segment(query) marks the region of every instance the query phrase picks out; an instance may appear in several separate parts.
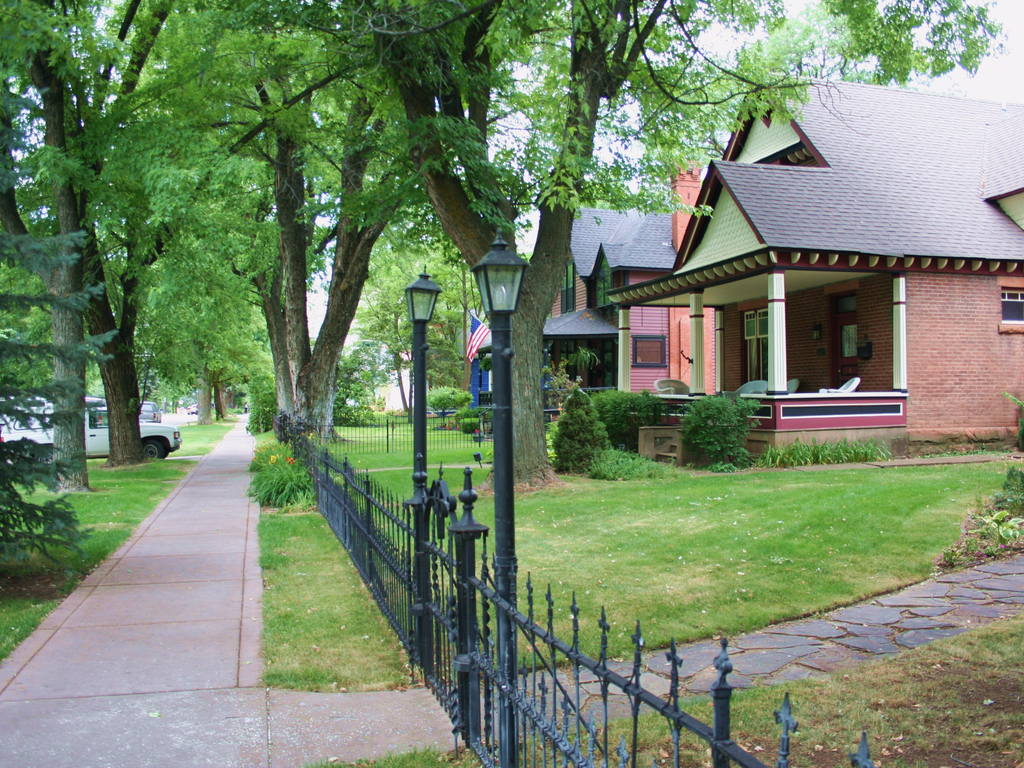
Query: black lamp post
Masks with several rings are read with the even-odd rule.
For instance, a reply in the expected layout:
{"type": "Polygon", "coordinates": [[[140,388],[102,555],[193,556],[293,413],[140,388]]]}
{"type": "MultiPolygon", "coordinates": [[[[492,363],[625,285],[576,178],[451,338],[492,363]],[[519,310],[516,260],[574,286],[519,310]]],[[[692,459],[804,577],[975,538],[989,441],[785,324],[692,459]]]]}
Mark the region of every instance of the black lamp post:
{"type": "MultiPolygon", "coordinates": [[[[497,594],[511,605],[515,605],[517,563],[515,549],[513,441],[512,424],[512,377],[511,316],[517,310],[524,271],[529,264],[510,250],[499,231],[490,251],[472,270],[476,278],[484,308],[491,322],[492,344],[492,386],[494,454],[493,479],[495,514],[494,571],[497,594]]],[[[517,648],[515,629],[509,616],[502,610],[497,615],[499,666],[510,686],[515,687],[517,679],[517,648]]],[[[515,704],[510,696],[505,699],[506,716],[500,719],[499,764],[502,768],[515,768],[518,764],[516,716],[515,704]]]]}
{"type": "Polygon", "coordinates": [[[407,504],[413,507],[415,547],[414,574],[415,601],[412,612],[416,617],[419,660],[426,676],[433,674],[433,661],[431,625],[427,615],[427,606],[430,596],[430,567],[426,549],[429,529],[427,517],[426,466],[427,442],[426,431],[427,383],[426,379],[427,323],[431,320],[437,297],[441,291],[425,271],[405,289],[409,316],[413,326],[412,348],[414,452],[414,497],[407,504]]]}

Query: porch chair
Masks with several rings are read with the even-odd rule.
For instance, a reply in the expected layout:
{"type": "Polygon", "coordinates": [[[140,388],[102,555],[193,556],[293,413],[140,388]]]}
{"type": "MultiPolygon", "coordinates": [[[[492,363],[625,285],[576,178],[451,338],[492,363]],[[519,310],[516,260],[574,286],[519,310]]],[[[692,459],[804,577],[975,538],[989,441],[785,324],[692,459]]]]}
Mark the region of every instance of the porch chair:
{"type": "Polygon", "coordinates": [[[853,377],[844,383],[838,388],[825,388],[819,389],[819,393],[848,393],[856,391],[861,381],[861,377],[853,377]]]}
{"type": "Polygon", "coordinates": [[[766,393],[768,385],[767,380],[752,380],[740,386],[735,392],[736,395],[749,394],[762,394],[766,393]]]}
{"type": "Polygon", "coordinates": [[[790,394],[794,393],[798,389],[800,381],[796,378],[787,380],[787,393],[790,394]]]}
{"type": "Polygon", "coordinates": [[[686,383],[679,380],[671,379],[662,379],[654,381],[653,385],[658,394],[671,395],[685,395],[690,393],[689,387],[686,383]]]}

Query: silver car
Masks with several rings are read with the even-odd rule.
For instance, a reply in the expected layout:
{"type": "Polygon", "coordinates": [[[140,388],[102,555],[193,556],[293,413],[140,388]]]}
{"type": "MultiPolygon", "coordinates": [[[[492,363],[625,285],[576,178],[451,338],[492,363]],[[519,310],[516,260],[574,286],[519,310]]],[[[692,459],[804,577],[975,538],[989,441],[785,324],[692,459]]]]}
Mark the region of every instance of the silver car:
{"type": "Polygon", "coordinates": [[[144,422],[151,422],[158,423],[162,421],[162,413],[157,404],[151,401],[144,401],[141,405],[139,419],[144,422]]]}

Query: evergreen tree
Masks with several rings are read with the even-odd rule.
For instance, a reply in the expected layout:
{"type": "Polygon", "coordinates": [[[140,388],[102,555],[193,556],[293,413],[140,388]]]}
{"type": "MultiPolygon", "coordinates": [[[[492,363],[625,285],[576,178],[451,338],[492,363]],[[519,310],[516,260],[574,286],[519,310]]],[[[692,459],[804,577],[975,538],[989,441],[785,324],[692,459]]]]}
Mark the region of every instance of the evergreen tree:
{"type": "MultiPolygon", "coordinates": [[[[45,445],[25,439],[11,440],[11,428],[52,429],[58,425],[83,427],[83,406],[73,409],[45,408],[46,403],[83,402],[81,384],[76,378],[53,380],[41,385],[26,385],[10,373],[59,357],[83,367],[92,348],[91,344],[59,345],[33,342],[16,332],[0,337],[0,441],[0,562],[23,558],[32,552],[47,554],[49,548],[59,546],[76,548],[83,537],[73,509],[64,497],[36,503],[25,496],[39,485],[52,489],[58,486],[58,472],[73,473],[84,460],[83,456],[72,457],[70,467],[55,459],[52,445],[45,445]]],[[[65,267],[76,244],[59,243],[54,239],[40,241],[27,236],[13,236],[0,232],[0,262],[7,268],[36,274],[65,267]]],[[[30,295],[0,292],[0,312],[27,312],[40,307],[59,308],[66,313],[80,315],[90,299],[89,291],[59,297],[51,293],[30,295]]]]}
{"type": "Polygon", "coordinates": [[[557,422],[553,445],[555,453],[554,468],[559,472],[583,473],[588,471],[596,456],[600,451],[608,447],[608,439],[606,429],[599,419],[589,396],[579,388],[575,388],[566,400],[561,414],[557,422]]]}

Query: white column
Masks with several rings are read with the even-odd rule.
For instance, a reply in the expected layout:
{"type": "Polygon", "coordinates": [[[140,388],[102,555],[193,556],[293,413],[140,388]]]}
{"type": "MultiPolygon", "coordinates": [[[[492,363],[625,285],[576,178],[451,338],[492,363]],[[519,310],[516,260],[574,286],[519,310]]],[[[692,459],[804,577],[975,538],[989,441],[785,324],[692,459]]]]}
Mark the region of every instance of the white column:
{"type": "Polygon", "coordinates": [[[715,325],[714,349],[715,359],[715,394],[723,392],[725,388],[724,365],[724,310],[716,307],[714,311],[715,325]]]}
{"type": "Polygon", "coordinates": [[[629,392],[631,387],[630,378],[632,349],[631,348],[630,317],[630,309],[626,307],[619,307],[618,314],[619,333],[618,340],[618,390],[629,392]]]}
{"type": "Polygon", "coordinates": [[[691,353],[692,359],[690,389],[691,394],[700,395],[705,394],[704,359],[704,320],[703,291],[693,291],[690,295],[690,331],[691,353]]]}
{"type": "Polygon", "coordinates": [[[769,322],[768,335],[769,340],[768,361],[768,395],[783,395],[787,393],[786,322],[785,274],[782,270],[769,273],[768,294],[768,318],[769,322]]]}
{"type": "Polygon", "coordinates": [[[907,393],[907,325],[906,302],[906,274],[900,274],[893,277],[893,390],[907,393]]]}

